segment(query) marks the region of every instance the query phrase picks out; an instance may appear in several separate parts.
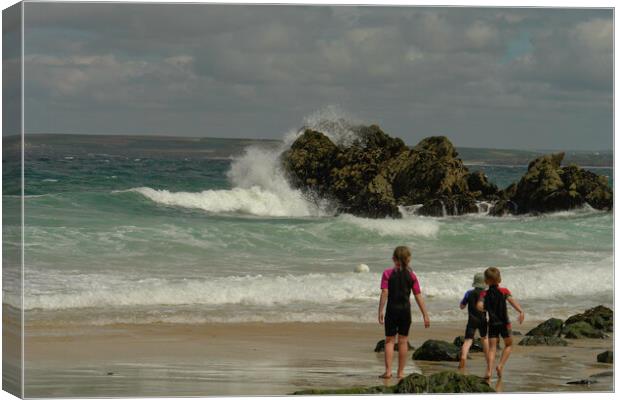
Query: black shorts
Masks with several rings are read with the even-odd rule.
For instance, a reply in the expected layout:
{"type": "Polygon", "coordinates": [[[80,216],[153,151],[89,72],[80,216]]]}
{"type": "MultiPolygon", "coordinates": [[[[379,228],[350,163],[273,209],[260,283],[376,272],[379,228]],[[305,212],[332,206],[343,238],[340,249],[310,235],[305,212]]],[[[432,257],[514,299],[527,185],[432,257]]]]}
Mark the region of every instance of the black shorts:
{"type": "Polygon", "coordinates": [[[487,336],[487,325],[486,321],[477,323],[470,322],[469,321],[466,327],[464,338],[467,339],[474,339],[475,335],[475,331],[478,330],[480,334],[481,339],[482,338],[487,336]]]}
{"type": "Polygon", "coordinates": [[[409,331],[411,323],[411,311],[410,307],[404,307],[402,308],[388,309],[386,313],[384,324],[385,328],[385,336],[388,337],[395,336],[398,332],[398,335],[403,336],[408,336],[409,331]]]}
{"type": "Polygon", "coordinates": [[[488,333],[489,338],[498,338],[500,335],[502,338],[506,338],[511,337],[511,324],[493,325],[489,324],[488,333]]]}

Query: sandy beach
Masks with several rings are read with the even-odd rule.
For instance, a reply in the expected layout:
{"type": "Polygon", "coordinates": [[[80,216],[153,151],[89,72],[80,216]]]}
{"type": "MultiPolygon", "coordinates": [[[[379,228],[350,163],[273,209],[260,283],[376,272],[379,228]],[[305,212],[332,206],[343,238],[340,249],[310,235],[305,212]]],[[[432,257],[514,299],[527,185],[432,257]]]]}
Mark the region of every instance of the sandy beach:
{"type": "MultiPolygon", "coordinates": [[[[342,388],[351,386],[383,384],[377,376],[382,372],[383,354],[373,352],[376,342],[382,338],[382,329],[378,324],[334,323],[223,323],[219,324],[149,324],[66,327],[30,324],[26,330],[25,352],[26,362],[26,397],[164,396],[253,395],[279,395],[310,388],[342,388]]],[[[569,381],[587,378],[594,374],[612,370],[612,365],[597,363],[596,354],[613,347],[613,338],[599,340],[571,340],[568,347],[531,347],[517,346],[506,368],[502,383],[493,378],[492,384],[497,390],[506,392],[613,391],[612,377],[597,378],[598,383],[589,386],[565,384],[569,381]]],[[[452,341],[462,331],[461,323],[435,323],[425,331],[420,321],[413,321],[411,341],[416,348],[429,338],[452,341]]],[[[457,368],[457,363],[409,361],[407,373],[420,372],[426,374],[457,368]]],[[[484,361],[480,353],[473,353],[467,373],[483,375],[484,361]]],[[[523,333],[536,325],[536,321],[528,321],[516,329],[523,333]]]]}

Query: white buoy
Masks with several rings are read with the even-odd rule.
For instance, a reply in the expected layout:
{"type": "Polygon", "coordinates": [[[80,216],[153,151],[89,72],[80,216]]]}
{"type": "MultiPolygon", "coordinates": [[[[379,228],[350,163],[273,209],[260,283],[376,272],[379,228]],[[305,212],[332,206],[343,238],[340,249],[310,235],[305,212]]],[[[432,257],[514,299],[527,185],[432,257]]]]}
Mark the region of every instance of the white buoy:
{"type": "Polygon", "coordinates": [[[354,270],[354,272],[358,273],[362,273],[369,272],[370,270],[368,265],[364,264],[359,264],[354,270]]]}

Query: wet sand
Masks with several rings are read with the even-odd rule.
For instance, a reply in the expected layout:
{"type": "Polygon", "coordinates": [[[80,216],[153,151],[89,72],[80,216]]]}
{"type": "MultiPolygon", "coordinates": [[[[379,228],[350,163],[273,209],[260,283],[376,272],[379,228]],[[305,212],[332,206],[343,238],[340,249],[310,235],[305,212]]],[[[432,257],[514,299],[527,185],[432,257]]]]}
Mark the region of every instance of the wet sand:
{"type": "MultiPolygon", "coordinates": [[[[382,338],[382,328],[377,324],[335,323],[248,323],[244,324],[162,324],[59,327],[28,324],[25,345],[26,384],[25,393],[27,397],[166,396],[249,395],[278,395],[309,388],[337,388],[362,385],[378,385],[384,382],[376,377],[382,372],[383,354],[373,352],[376,342],[382,338]]],[[[516,346],[498,389],[507,392],[592,391],[613,391],[612,377],[598,378],[599,383],[589,386],[566,385],[568,381],[586,378],[593,374],[612,370],[612,365],[597,363],[596,354],[613,347],[613,338],[599,340],[573,340],[568,347],[532,347],[516,346]]],[[[460,323],[434,323],[429,330],[414,322],[410,340],[416,348],[429,338],[452,341],[463,330],[460,323]]],[[[409,360],[406,373],[419,372],[426,374],[458,368],[456,362],[414,362],[409,360]]],[[[483,354],[473,352],[467,373],[484,374],[483,354]]],[[[515,329],[524,333],[537,323],[529,322],[515,329]]],[[[495,377],[491,384],[498,383],[495,377]]]]}

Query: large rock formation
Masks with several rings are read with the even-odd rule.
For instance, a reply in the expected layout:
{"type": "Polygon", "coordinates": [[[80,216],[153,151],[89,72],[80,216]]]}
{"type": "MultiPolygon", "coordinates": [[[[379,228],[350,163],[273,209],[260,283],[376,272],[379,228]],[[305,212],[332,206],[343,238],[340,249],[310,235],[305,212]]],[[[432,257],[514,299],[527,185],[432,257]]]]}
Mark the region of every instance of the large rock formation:
{"type": "Polygon", "coordinates": [[[565,153],[543,155],[529,163],[527,172],[514,187],[507,188],[504,202],[499,202],[490,212],[494,215],[501,215],[507,213],[540,213],[567,210],[581,207],[586,203],[595,208],[605,210],[611,210],[613,206],[613,194],[606,178],[580,168],[574,165],[563,167],[561,165],[565,153]]]}
{"type": "Polygon", "coordinates": [[[282,162],[292,185],[303,190],[310,196],[317,196],[335,201],[339,211],[372,218],[401,217],[398,206],[405,205],[424,204],[419,213],[433,216],[454,215],[477,212],[476,200],[497,197],[497,188],[490,184],[483,174],[478,174],[470,180],[477,186],[473,193],[468,188],[469,173],[452,144],[446,137],[428,137],[413,148],[408,148],[399,138],[392,138],[375,125],[351,128],[359,138],[346,146],[338,146],[322,133],[307,128],[282,156],[282,162]]]}
{"type": "Polygon", "coordinates": [[[282,164],[292,185],[300,189],[311,199],[327,199],[334,203],[338,211],[371,218],[400,217],[399,206],[421,205],[418,214],[433,216],[458,215],[478,212],[478,201],[494,202],[489,214],[499,216],[507,214],[535,213],[570,209],[587,204],[600,209],[612,209],[613,195],[605,178],[575,166],[561,167],[563,153],[542,156],[531,162],[526,173],[518,182],[501,191],[481,172],[470,172],[463,163],[451,142],[443,136],[425,138],[412,148],[407,147],[400,139],[391,137],[375,125],[350,127],[356,138],[345,143],[335,143],[322,132],[306,128],[282,157],[282,164]]]}

